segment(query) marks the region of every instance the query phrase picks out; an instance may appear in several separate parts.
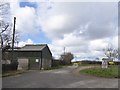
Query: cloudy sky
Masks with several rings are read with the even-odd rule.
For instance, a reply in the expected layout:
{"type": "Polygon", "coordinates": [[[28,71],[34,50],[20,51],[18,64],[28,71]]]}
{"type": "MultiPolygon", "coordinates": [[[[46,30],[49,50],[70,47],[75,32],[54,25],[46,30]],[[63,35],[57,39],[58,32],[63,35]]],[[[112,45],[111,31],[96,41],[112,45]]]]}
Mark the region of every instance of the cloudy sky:
{"type": "Polygon", "coordinates": [[[26,1],[28,2],[23,2],[20,0],[16,1],[18,2],[10,2],[10,18],[13,23],[13,19],[14,15],[17,19],[16,20],[16,29],[20,34],[20,39],[19,46],[23,46],[26,44],[36,44],[47,43],[51,50],[54,57],[59,57],[59,55],[63,53],[64,49],[64,47],[66,48],[66,52],[71,52],[77,57],[97,57],[104,56],[102,49],[106,47],[110,43],[112,43],[113,47],[117,49],[118,37],[118,3],[116,2],[50,2],[49,0],[45,0],[45,2],[29,2],[29,0],[26,1]]]}

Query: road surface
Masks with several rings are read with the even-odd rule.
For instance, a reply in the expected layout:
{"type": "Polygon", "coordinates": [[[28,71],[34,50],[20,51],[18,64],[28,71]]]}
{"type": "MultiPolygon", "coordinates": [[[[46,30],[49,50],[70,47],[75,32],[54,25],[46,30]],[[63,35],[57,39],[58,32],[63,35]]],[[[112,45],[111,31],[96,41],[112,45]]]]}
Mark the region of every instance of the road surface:
{"type": "MultiPolygon", "coordinates": [[[[98,77],[88,76],[84,76],[80,74],[79,76],[78,72],[78,68],[75,66],[70,66],[66,67],[59,69],[43,71],[31,71],[33,70],[26,72],[28,73],[24,73],[16,76],[5,77],[2,79],[3,85],[2,83],[4,89],[5,88],[118,88],[118,79],[99,78],[98,77]]],[[[79,68],[83,68],[85,67],[81,67],[79,68]]]]}

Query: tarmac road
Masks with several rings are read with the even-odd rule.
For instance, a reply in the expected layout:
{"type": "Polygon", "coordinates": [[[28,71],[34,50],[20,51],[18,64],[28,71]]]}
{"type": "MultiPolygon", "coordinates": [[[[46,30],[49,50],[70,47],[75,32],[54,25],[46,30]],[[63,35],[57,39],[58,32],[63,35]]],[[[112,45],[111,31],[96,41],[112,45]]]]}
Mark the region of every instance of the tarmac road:
{"type": "MultiPolygon", "coordinates": [[[[118,88],[118,79],[114,79],[102,78],[87,76],[79,75],[77,74],[78,68],[75,66],[69,66],[67,67],[66,67],[59,69],[43,71],[31,71],[33,70],[26,72],[28,73],[25,73],[15,76],[6,77],[2,78],[2,84],[3,88],[118,88]]],[[[79,67],[82,68],[86,68],[84,67],[79,67]]]]}

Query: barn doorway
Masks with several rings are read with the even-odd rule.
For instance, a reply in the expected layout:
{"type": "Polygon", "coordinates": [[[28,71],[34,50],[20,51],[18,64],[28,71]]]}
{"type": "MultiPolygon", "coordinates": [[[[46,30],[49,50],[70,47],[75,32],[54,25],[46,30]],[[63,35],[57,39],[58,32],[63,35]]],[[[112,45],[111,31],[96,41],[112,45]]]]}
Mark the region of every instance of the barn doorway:
{"type": "Polygon", "coordinates": [[[29,63],[27,58],[18,58],[18,70],[27,70],[28,68],[28,63],[29,63]]]}

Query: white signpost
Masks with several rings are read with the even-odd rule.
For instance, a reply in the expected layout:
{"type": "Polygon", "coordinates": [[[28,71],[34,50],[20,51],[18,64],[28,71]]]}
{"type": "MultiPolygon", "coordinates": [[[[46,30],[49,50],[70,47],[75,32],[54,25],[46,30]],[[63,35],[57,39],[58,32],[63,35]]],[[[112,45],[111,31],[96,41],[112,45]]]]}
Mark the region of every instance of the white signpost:
{"type": "Polygon", "coordinates": [[[102,60],[102,68],[108,68],[108,61],[106,60],[102,60]]]}

